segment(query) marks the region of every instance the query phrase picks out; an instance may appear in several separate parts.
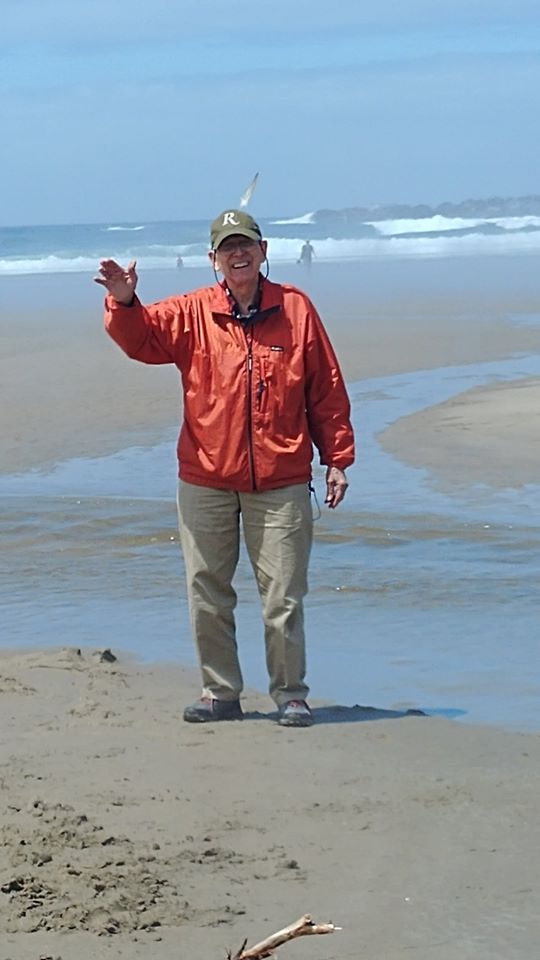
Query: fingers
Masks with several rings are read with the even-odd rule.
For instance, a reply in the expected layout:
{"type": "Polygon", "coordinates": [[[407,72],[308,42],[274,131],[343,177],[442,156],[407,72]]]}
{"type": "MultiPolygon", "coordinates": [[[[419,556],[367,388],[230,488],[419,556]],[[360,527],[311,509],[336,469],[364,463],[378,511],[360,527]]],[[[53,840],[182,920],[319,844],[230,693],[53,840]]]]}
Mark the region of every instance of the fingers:
{"type": "Polygon", "coordinates": [[[119,271],[124,272],[122,267],[113,259],[104,259],[100,261],[100,269],[106,271],[119,271]]]}
{"type": "Polygon", "coordinates": [[[120,289],[121,285],[126,285],[133,293],[137,285],[136,260],[131,261],[127,268],[124,268],[115,261],[111,259],[105,259],[100,262],[99,272],[99,276],[94,278],[95,282],[105,287],[110,291],[113,288],[120,289]]]}
{"type": "Polygon", "coordinates": [[[327,492],[325,500],[326,505],[331,509],[335,509],[344,498],[348,485],[346,478],[345,473],[337,468],[330,468],[327,472],[327,492]]]}
{"type": "Polygon", "coordinates": [[[138,277],[136,270],[136,260],[132,260],[127,269],[127,275],[128,277],[135,287],[137,283],[138,277]]]}
{"type": "Polygon", "coordinates": [[[100,263],[99,272],[103,278],[115,280],[121,279],[126,277],[131,267],[134,267],[135,261],[130,264],[127,270],[122,267],[115,260],[101,260],[100,263]]]}
{"type": "Polygon", "coordinates": [[[327,495],[325,499],[325,502],[329,509],[335,509],[342,501],[344,499],[348,484],[339,485],[339,484],[329,485],[327,489],[327,495]]]}
{"type": "Polygon", "coordinates": [[[102,285],[107,286],[111,283],[117,281],[125,277],[125,272],[114,260],[101,260],[99,268],[99,277],[93,278],[102,285]]]}

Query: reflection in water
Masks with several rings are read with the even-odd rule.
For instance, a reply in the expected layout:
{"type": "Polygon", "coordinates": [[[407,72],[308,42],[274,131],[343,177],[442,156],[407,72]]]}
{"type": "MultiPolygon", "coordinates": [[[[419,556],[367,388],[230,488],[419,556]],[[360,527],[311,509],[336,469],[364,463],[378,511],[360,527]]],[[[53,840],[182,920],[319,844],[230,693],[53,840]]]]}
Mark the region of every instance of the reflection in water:
{"type": "MultiPolygon", "coordinates": [[[[529,527],[462,524],[431,517],[375,516],[353,512],[347,533],[336,537],[331,528],[333,517],[323,516],[317,529],[307,610],[311,682],[314,694],[344,703],[368,703],[380,707],[466,710],[465,718],[520,727],[540,728],[540,685],[530,673],[536,661],[537,585],[540,574],[539,531],[529,527]]],[[[6,645],[102,645],[138,652],[143,658],[194,661],[184,599],[183,578],[173,501],[136,501],[111,498],[52,498],[39,501],[16,497],[4,500],[3,554],[7,568],[3,578],[2,600],[6,645]]],[[[239,599],[239,637],[248,683],[258,687],[266,685],[258,599],[247,559],[242,555],[236,582],[239,599]]]]}

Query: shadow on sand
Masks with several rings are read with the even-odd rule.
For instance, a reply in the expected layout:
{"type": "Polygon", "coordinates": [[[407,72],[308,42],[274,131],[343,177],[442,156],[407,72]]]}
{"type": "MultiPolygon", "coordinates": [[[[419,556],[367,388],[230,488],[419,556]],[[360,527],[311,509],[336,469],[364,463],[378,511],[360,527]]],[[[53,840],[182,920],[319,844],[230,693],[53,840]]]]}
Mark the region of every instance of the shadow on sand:
{"type": "MultiPolygon", "coordinates": [[[[399,719],[410,716],[430,716],[420,709],[410,709],[403,711],[371,707],[356,704],[352,706],[330,705],[311,708],[315,724],[356,723],[386,719],[399,719]]],[[[244,719],[249,720],[268,720],[276,723],[277,717],[277,712],[266,714],[256,711],[244,712],[244,719]]]]}

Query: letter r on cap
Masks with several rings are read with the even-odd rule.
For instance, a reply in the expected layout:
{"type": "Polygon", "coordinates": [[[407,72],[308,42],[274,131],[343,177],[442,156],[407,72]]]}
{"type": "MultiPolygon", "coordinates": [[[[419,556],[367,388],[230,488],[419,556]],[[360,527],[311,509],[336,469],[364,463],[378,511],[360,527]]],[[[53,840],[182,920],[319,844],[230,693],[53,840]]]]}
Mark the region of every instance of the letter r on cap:
{"type": "Polygon", "coordinates": [[[225,226],[229,224],[232,225],[239,225],[239,221],[235,219],[234,211],[232,212],[226,212],[223,217],[223,221],[222,225],[225,226]]]}

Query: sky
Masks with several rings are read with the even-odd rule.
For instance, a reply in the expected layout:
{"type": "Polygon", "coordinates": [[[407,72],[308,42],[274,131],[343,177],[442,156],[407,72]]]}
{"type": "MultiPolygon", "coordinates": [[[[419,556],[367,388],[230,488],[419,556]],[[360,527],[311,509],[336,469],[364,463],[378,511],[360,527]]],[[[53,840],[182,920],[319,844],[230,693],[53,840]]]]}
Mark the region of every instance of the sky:
{"type": "Polygon", "coordinates": [[[381,203],[438,203],[476,197],[540,194],[537,172],[540,143],[540,5],[537,0],[309,0],[138,0],[2,0],[0,43],[0,225],[211,218],[237,201],[256,171],[260,178],[250,209],[259,216],[294,216],[322,208],[341,208],[381,203]]]}

